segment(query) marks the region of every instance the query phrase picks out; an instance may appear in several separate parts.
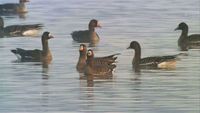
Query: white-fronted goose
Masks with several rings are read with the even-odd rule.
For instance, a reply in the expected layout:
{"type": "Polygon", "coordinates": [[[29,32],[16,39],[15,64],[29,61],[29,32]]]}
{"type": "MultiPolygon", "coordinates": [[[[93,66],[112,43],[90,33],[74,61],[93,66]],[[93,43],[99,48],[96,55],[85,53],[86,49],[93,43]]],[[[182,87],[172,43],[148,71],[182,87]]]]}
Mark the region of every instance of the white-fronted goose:
{"type": "Polygon", "coordinates": [[[155,56],[143,58],[141,58],[141,49],[140,45],[137,41],[133,41],[129,44],[131,45],[126,49],[133,49],[135,50],[135,54],[132,61],[133,68],[134,68],[136,72],[140,70],[140,68],[152,69],[156,69],[157,67],[157,69],[162,68],[162,69],[166,68],[171,69],[169,68],[174,68],[176,67],[176,63],[177,55],[161,56],[155,56]]]}
{"type": "MultiPolygon", "coordinates": [[[[84,69],[86,65],[87,55],[87,48],[85,44],[80,44],[79,53],[80,53],[78,62],[76,66],[77,71],[81,73],[84,72],[84,69]]],[[[94,62],[95,66],[97,63],[97,65],[101,64],[105,64],[110,65],[116,62],[116,58],[117,59],[116,55],[119,55],[119,53],[115,54],[113,54],[108,56],[100,57],[94,57],[94,62]]]]}
{"type": "Polygon", "coordinates": [[[186,23],[182,22],[181,22],[175,30],[182,30],[182,32],[178,40],[178,45],[182,51],[187,51],[189,49],[200,49],[200,34],[193,34],[188,36],[188,29],[189,31],[188,26],[186,23]]]}
{"type": "Polygon", "coordinates": [[[117,67],[116,66],[115,64],[107,65],[109,64],[95,64],[94,55],[93,51],[90,49],[89,49],[87,53],[86,67],[85,68],[84,73],[86,76],[90,76],[106,78],[108,77],[109,79],[112,75],[113,69],[117,67]]]}
{"type": "Polygon", "coordinates": [[[3,14],[10,13],[8,14],[13,13],[15,14],[16,13],[26,13],[27,11],[25,4],[27,2],[29,2],[29,0],[19,0],[19,3],[10,3],[0,4],[0,14],[3,14]]]}
{"type": "Polygon", "coordinates": [[[2,17],[0,17],[0,34],[2,38],[4,36],[9,37],[24,36],[34,36],[38,35],[39,32],[43,26],[41,25],[43,24],[38,24],[22,25],[12,25],[4,27],[4,22],[2,17]]]}
{"type": "Polygon", "coordinates": [[[101,27],[101,26],[98,21],[99,20],[93,19],[89,22],[88,29],[89,30],[76,31],[72,32],[71,35],[74,41],[76,41],[80,43],[92,43],[97,42],[99,41],[99,37],[97,33],[95,32],[95,28],[97,27],[101,27]]]}
{"type": "Polygon", "coordinates": [[[12,50],[10,51],[13,53],[23,62],[40,62],[42,61],[47,62],[51,62],[52,58],[52,57],[48,44],[48,40],[54,37],[48,32],[44,32],[41,38],[42,44],[42,50],[35,49],[33,50],[27,50],[19,48],[12,50]]]}

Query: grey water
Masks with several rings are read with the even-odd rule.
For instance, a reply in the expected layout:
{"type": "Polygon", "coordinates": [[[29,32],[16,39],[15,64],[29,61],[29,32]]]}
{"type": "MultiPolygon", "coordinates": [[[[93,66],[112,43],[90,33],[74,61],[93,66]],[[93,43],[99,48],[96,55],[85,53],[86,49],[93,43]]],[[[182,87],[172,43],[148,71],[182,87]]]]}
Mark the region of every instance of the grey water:
{"type": "MultiPolygon", "coordinates": [[[[142,49],[142,57],[161,55],[168,55],[180,53],[176,43],[181,32],[174,30],[180,22],[186,22],[189,27],[189,34],[200,33],[200,0],[31,0],[27,5],[28,13],[22,16],[17,15],[1,16],[4,18],[5,26],[16,24],[23,24],[40,23],[44,24],[43,30],[38,37],[24,37],[0,38],[0,113],[30,112],[45,113],[51,112],[88,113],[182,113],[200,113],[200,50],[191,50],[184,52],[188,55],[181,56],[177,63],[176,69],[170,70],[141,70],[141,73],[135,73],[132,68],[132,59],[134,54],[134,50],[126,50],[130,42],[134,40],[140,42],[142,49]],[[88,87],[87,81],[79,79],[80,75],[75,68],[79,55],[79,43],[73,42],[70,33],[76,30],[82,30],[87,29],[89,20],[94,18],[99,20],[102,25],[102,29],[95,29],[101,38],[99,43],[91,48],[95,51],[95,56],[103,56],[115,53],[122,53],[118,57],[117,67],[113,74],[113,79],[101,79],[93,81],[93,86],[88,87]],[[39,63],[29,62],[16,62],[17,57],[9,51],[14,48],[35,49],[41,49],[40,35],[44,31],[50,31],[55,38],[48,41],[53,57],[52,63],[46,68],[42,67],[39,63]]],[[[14,2],[18,2],[18,0],[1,0],[0,3],[14,2]]]]}

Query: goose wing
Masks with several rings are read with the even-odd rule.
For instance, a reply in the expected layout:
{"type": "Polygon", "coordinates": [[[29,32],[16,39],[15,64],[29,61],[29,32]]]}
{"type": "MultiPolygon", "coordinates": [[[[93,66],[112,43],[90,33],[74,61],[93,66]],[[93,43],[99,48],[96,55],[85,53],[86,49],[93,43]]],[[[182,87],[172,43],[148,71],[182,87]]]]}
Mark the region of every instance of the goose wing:
{"type": "Polygon", "coordinates": [[[19,4],[15,3],[7,3],[5,4],[1,4],[0,7],[0,12],[16,12],[16,11],[19,6],[19,4]]]}
{"type": "Polygon", "coordinates": [[[95,57],[94,59],[95,63],[100,64],[110,64],[115,63],[117,58],[116,55],[119,55],[119,53],[115,53],[117,54],[108,55],[110,56],[100,57],[95,57]]]}
{"type": "Polygon", "coordinates": [[[157,65],[161,63],[162,62],[173,60],[175,60],[177,57],[177,55],[170,55],[166,56],[157,56],[142,58],[140,61],[140,65],[148,66],[157,67],[157,65]]]}
{"type": "Polygon", "coordinates": [[[42,51],[37,49],[33,50],[25,50],[20,48],[16,48],[18,49],[12,50],[10,51],[15,54],[17,56],[23,61],[40,61],[41,60],[42,52],[42,51]]]}
{"type": "Polygon", "coordinates": [[[4,30],[5,34],[13,36],[19,36],[23,35],[24,32],[30,30],[38,30],[42,28],[43,27],[42,24],[34,24],[30,25],[13,25],[5,27],[4,30]]]}
{"type": "Polygon", "coordinates": [[[76,41],[85,42],[90,41],[89,38],[89,30],[84,30],[80,31],[75,31],[71,33],[71,35],[74,41],[76,41]]]}
{"type": "Polygon", "coordinates": [[[188,37],[189,41],[190,44],[194,44],[195,45],[196,44],[200,46],[200,34],[193,34],[188,37]]]}
{"type": "Polygon", "coordinates": [[[100,77],[105,77],[111,75],[112,75],[112,71],[113,71],[115,67],[116,69],[116,65],[112,64],[114,65],[93,65],[93,67],[87,66],[86,68],[87,72],[89,70],[89,72],[87,73],[89,73],[95,76],[100,77]]]}

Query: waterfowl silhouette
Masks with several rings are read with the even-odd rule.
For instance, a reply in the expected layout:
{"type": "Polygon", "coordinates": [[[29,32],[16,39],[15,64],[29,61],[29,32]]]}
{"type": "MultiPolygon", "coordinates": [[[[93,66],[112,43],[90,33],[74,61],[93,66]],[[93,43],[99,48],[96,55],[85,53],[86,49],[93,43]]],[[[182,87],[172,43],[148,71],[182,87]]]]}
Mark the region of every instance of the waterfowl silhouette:
{"type": "Polygon", "coordinates": [[[129,44],[131,45],[126,49],[133,49],[135,50],[135,54],[132,61],[133,68],[134,68],[136,72],[141,70],[140,69],[140,68],[153,69],[157,69],[161,68],[162,69],[167,68],[169,69],[174,68],[176,67],[176,63],[177,55],[160,56],[155,56],[143,58],[141,58],[141,49],[140,45],[137,41],[133,41],[129,44]]]}
{"type": "Polygon", "coordinates": [[[10,37],[25,36],[35,36],[39,33],[39,29],[40,31],[43,26],[41,25],[43,24],[38,24],[22,25],[12,25],[4,27],[4,22],[2,17],[0,17],[0,33],[1,37],[5,36],[10,37]]]}
{"type": "Polygon", "coordinates": [[[200,34],[193,34],[189,36],[188,35],[188,25],[186,23],[182,22],[181,22],[175,30],[182,30],[182,32],[178,40],[178,45],[182,51],[187,51],[189,49],[196,49],[198,48],[199,50],[200,46],[200,34]]]}
{"type": "Polygon", "coordinates": [[[94,55],[93,51],[90,49],[89,49],[87,53],[86,68],[85,66],[84,74],[87,76],[91,76],[104,78],[108,78],[112,77],[112,73],[114,69],[115,67],[116,69],[116,65],[114,64],[109,64],[111,65],[105,64],[95,64],[94,55]]]}
{"type": "Polygon", "coordinates": [[[29,0],[19,0],[19,3],[10,3],[0,4],[0,14],[5,14],[10,13],[8,14],[14,13],[12,14],[21,13],[26,13],[27,11],[25,4],[27,2],[29,2],[29,0]]]}
{"type": "Polygon", "coordinates": [[[97,33],[95,31],[95,27],[101,27],[101,26],[98,21],[99,20],[93,19],[89,22],[88,29],[89,30],[76,31],[72,32],[71,35],[74,41],[76,41],[80,43],[95,43],[99,41],[99,37],[97,33]]]}
{"type": "MultiPolygon", "coordinates": [[[[85,66],[86,66],[87,54],[87,48],[85,44],[80,44],[79,52],[80,54],[78,62],[76,66],[77,71],[81,73],[84,72],[85,66]]],[[[100,57],[96,57],[92,58],[94,59],[94,64],[97,65],[105,64],[110,65],[116,62],[117,57],[115,56],[120,54],[118,52],[117,54],[113,54],[108,56],[100,57]]]]}
{"type": "Polygon", "coordinates": [[[13,53],[23,62],[51,62],[52,58],[52,55],[49,48],[48,44],[48,40],[54,37],[49,33],[51,32],[44,32],[41,38],[42,44],[42,50],[37,49],[31,50],[27,50],[19,48],[18,48],[10,51],[13,53]]]}

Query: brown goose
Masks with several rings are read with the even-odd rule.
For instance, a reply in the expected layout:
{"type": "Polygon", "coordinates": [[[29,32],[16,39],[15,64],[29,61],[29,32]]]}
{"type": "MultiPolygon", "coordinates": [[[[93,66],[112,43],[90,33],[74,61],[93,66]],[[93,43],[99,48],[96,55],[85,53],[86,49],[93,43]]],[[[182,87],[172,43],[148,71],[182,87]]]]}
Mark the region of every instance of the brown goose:
{"type": "MultiPolygon", "coordinates": [[[[87,48],[85,44],[80,44],[79,52],[80,54],[78,62],[76,66],[77,71],[81,73],[84,72],[85,64],[86,66],[87,54],[87,48]]],[[[117,57],[115,56],[120,54],[118,52],[117,54],[113,54],[108,56],[102,57],[94,57],[94,64],[99,64],[97,65],[102,64],[106,64],[110,65],[116,62],[117,57]]]]}
{"type": "Polygon", "coordinates": [[[92,19],[89,23],[88,28],[88,30],[79,31],[75,31],[71,33],[71,35],[74,41],[76,41],[80,43],[86,43],[97,42],[99,41],[99,37],[97,33],[95,31],[95,27],[101,27],[101,26],[97,20],[96,19],[92,19]]]}
{"type": "Polygon", "coordinates": [[[87,54],[87,50],[86,45],[82,44],[80,44],[79,53],[80,54],[79,57],[78,64],[77,62],[76,68],[78,72],[82,73],[84,70],[86,64],[87,54]]]}
{"type": "Polygon", "coordinates": [[[136,72],[140,71],[140,68],[153,69],[160,69],[158,68],[165,69],[163,68],[168,69],[172,68],[171,69],[176,67],[176,62],[177,56],[180,54],[176,55],[162,56],[155,56],[143,58],[141,58],[141,49],[140,45],[137,41],[133,41],[129,44],[131,45],[126,49],[133,49],[135,50],[135,54],[133,59],[132,62],[133,68],[134,68],[136,72]]]}
{"type": "Polygon", "coordinates": [[[29,2],[29,0],[19,0],[19,3],[10,3],[0,4],[0,14],[12,13],[16,14],[14,13],[26,13],[27,11],[25,4],[27,2],[29,2]]]}
{"type": "Polygon", "coordinates": [[[0,33],[1,37],[5,37],[3,36],[9,37],[24,36],[36,36],[39,32],[43,26],[41,25],[43,24],[38,24],[22,25],[12,25],[4,27],[4,22],[2,17],[0,17],[0,33]]]}
{"type": "Polygon", "coordinates": [[[27,61],[34,62],[40,62],[42,61],[47,62],[51,62],[52,58],[52,57],[48,44],[48,40],[54,37],[48,32],[44,32],[41,39],[42,43],[42,50],[35,49],[33,50],[26,50],[19,48],[12,50],[10,51],[13,53],[23,62],[29,62],[27,61]]]}
{"type": "Polygon", "coordinates": [[[186,24],[187,23],[181,22],[175,30],[182,30],[182,32],[178,40],[178,45],[182,51],[187,51],[189,49],[198,49],[196,48],[200,49],[200,34],[193,34],[189,36],[188,35],[188,25],[186,24]]]}
{"type": "Polygon", "coordinates": [[[116,65],[114,64],[109,65],[107,64],[95,64],[94,55],[93,51],[90,49],[89,49],[87,53],[86,68],[85,66],[84,74],[87,76],[93,76],[107,78],[108,76],[108,78],[112,77],[112,73],[114,69],[115,67],[116,69],[116,65]]]}

